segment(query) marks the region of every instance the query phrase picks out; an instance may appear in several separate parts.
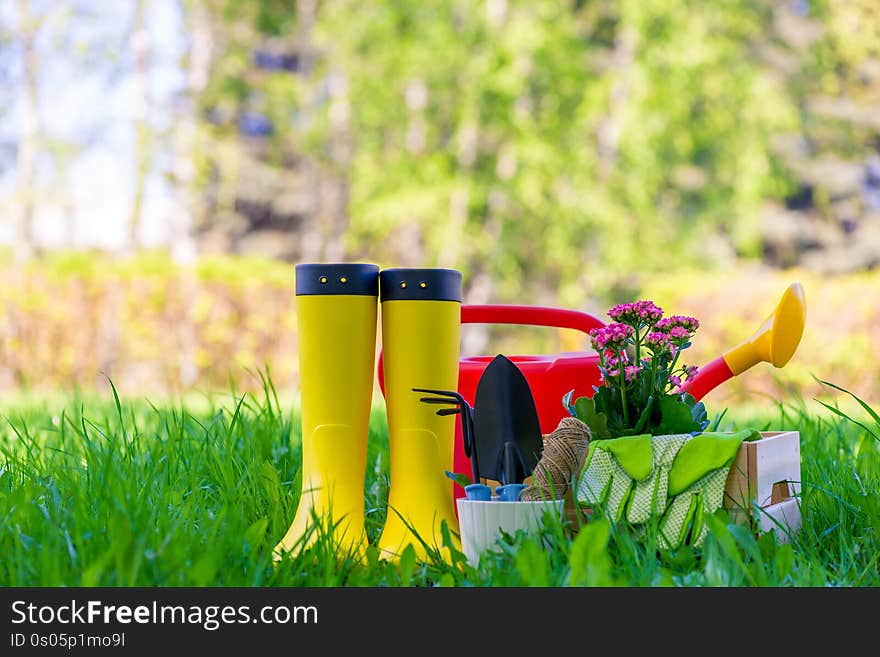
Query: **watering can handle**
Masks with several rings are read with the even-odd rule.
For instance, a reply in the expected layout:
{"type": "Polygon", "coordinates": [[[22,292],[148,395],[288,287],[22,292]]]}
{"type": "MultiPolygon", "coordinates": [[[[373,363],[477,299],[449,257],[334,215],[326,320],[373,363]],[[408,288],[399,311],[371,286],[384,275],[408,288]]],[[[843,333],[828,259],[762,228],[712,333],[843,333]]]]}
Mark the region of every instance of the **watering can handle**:
{"type": "MultiPolygon", "coordinates": [[[[490,324],[514,324],[573,329],[588,334],[591,329],[605,327],[604,322],[592,315],[578,311],[548,307],[512,305],[461,305],[461,324],[485,323],[490,324]]],[[[383,351],[379,351],[377,369],[380,387],[384,393],[383,351]]]]}
{"type": "Polygon", "coordinates": [[[588,334],[590,330],[605,326],[604,322],[592,315],[578,311],[548,307],[511,305],[463,305],[461,309],[461,324],[483,323],[488,324],[511,324],[541,326],[572,329],[588,334]]]}

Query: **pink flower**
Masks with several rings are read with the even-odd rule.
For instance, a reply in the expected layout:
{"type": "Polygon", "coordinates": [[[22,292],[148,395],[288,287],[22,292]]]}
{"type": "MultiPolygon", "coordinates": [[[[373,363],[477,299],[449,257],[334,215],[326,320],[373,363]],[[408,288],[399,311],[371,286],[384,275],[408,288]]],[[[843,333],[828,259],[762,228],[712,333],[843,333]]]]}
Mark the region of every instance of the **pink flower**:
{"type": "Polygon", "coordinates": [[[607,381],[609,379],[617,379],[620,375],[620,369],[618,368],[604,369],[600,368],[601,373],[601,377],[603,381],[607,381]]]}
{"type": "Polygon", "coordinates": [[[686,380],[690,381],[695,378],[699,370],[697,366],[690,366],[685,368],[685,372],[686,380]]]}
{"type": "Polygon", "coordinates": [[[641,367],[635,365],[625,367],[625,380],[628,382],[633,380],[639,375],[641,371],[641,367]]]}
{"type": "Polygon", "coordinates": [[[635,333],[633,327],[625,324],[618,323],[614,323],[599,329],[594,329],[590,331],[591,343],[594,350],[598,352],[609,351],[618,352],[623,350],[635,333]]]}
{"type": "Polygon", "coordinates": [[[691,334],[695,333],[700,328],[700,321],[696,318],[687,316],[673,315],[669,319],[673,326],[679,326],[684,328],[691,334]]]}
{"type": "Polygon", "coordinates": [[[603,366],[599,368],[603,375],[603,380],[606,378],[615,378],[620,376],[621,371],[621,367],[625,367],[628,362],[628,358],[625,352],[620,352],[622,358],[616,353],[607,353],[604,359],[603,366]]]}
{"type": "Polygon", "coordinates": [[[632,303],[621,304],[612,308],[608,313],[611,318],[617,322],[621,322],[636,327],[649,326],[655,323],[661,319],[664,311],[651,301],[646,300],[642,300],[632,303]]]}
{"type": "Polygon", "coordinates": [[[608,312],[609,317],[615,321],[618,322],[622,321],[630,317],[633,313],[633,304],[631,303],[617,305],[611,308],[608,312]]]}
{"type": "Polygon", "coordinates": [[[669,334],[676,328],[684,329],[688,334],[689,338],[696,332],[700,325],[699,319],[692,317],[676,315],[659,321],[654,325],[654,330],[669,334]]]}
{"type": "Polygon", "coordinates": [[[673,387],[677,388],[681,386],[682,385],[682,381],[680,377],[672,375],[670,375],[669,378],[669,382],[673,387]]]}
{"type": "Polygon", "coordinates": [[[644,343],[646,347],[655,353],[660,353],[666,351],[669,345],[669,341],[667,335],[658,331],[654,331],[647,335],[644,343]]]}
{"type": "Polygon", "coordinates": [[[669,330],[668,334],[669,342],[676,350],[683,349],[689,346],[689,341],[693,334],[683,326],[675,326],[669,330]]]}

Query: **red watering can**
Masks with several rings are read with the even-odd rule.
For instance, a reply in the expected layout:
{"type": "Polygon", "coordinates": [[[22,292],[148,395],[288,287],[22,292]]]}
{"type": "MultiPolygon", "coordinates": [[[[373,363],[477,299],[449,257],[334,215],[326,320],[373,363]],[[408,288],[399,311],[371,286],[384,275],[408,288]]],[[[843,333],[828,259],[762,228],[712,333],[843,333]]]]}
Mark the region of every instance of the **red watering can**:
{"type": "MultiPolygon", "coordinates": [[[[769,362],[779,369],[789,362],[799,345],[806,319],[806,305],[803,287],[795,282],[786,290],[777,306],[752,337],[703,367],[683,388],[698,399],[722,383],[760,362],[769,362]]],[[[542,433],[549,434],[555,429],[559,421],[568,414],[562,402],[563,395],[574,389],[574,398],[593,395],[593,387],[600,384],[599,355],[591,351],[564,352],[557,355],[509,356],[526,377],[535,401],[542,433]]],[[[587,335],[591,329],[605,327],[604,322],[592,315],[577,311],[543,307],[503,305],[463,305],[461,309],[461,324],[511,324],[541,326],[579,330],[587,335]]],[[[492,356],[461,358],[458,391],[469,403],[473,405],[478,382],[492,356]]],[[[470,460],[465,456],[459,421],[456,426],[454,465],[455,472],[470,472],[470,460]]],[[[384,396],[383,360],[380,352],[378,366],[379,384],[384,396]]],[[[457,497],[464,496],[460,487],[455,487],[457,497]]]]}

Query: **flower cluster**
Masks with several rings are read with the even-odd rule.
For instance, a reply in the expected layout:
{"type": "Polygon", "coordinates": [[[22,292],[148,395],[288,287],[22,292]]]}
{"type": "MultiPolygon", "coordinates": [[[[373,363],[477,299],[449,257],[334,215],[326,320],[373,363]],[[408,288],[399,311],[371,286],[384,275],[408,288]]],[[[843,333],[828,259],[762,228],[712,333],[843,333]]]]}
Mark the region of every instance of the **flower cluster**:
{"type": "Polygon", "coordinates": [[[606,353],[600,360],[600,369],[603,379],[607,377],[614,378],[619,377],[621,372],[621,366],[626,367],[629,362],[626,352],[620,352],[618,353],[606,353]]]}
{"type": "Polygon", "coordinates": [[[655,322],[654,329],[664,333],[670,333],[674,330],[679,329],[683,329],[691,336],[699,329],[700,323],[697,318],[686,316],[675,315],[655,322]]]}
{"type": "Polygon", "coordinates": [[[616,306],[609,310],[608,315],[616,322],[624,323],[637,328],[653,325],[663,317],[663,310],[651,301],[643,300],[637,302],[622,304],[616,306]]]}
{"type": "MultiPolygon", "coordinates": [[[[684,404],[690,409],[697,403],[685,394],[686,386],[697,375],[697,368],[679,364],[681,352],[691,346],[691,340],[701,323],[695,318],[681,315],[663,318],[663,310],[651,301],[644,300],[615,306],[608,313],[614,323],[590,332],[592,348],[598,353],[602,385],[590,401],[596,412],[609,419],[608,429],[618,433],[637,432],[670,426],[662,420],[664,413],[669,412],[674,419],[668,421],[677,427],[688,431],[689,421],[681,424],[682,413],[669,411],[670,404],[684,404]]],[[[589,420],[595,416],[588,414],[581,419],[589,420]]]]}
{"type": "Polygon", "coordinates": [[[590,331],[591,343],[594,350],[598,352],[609,351],[617,353],[623,350],[635,333],[634,327],[621,323],[615,323],[599,329],[594,329],[590,331]]]}
{"type": "Polygon", "coordinates": [[[680,351],[690,346],[690,341],[700,324],[696,318],[685,316],[676,315],[656,322],[645,338],[644,345],[655,355],[667,354],[674,359],[680,351]]]}
{"type": "Polygon", "coordinates": [[[696,375],[696,369],[683,366],[676,368],[680,352],[690,346],[690,341],[700,324],[697,318],[679,315],[663,319],[663,310],[651,301],[643,300],[614,306],[608,314],[616,322],[590,332],[592,348],[600,354],[600,372],[606,385],[620,385],[625,389],[644,373],[659,384],[652,383],[651,390],[657,393],[668,393],[669,387],[677,389],[696,375]],[[631,364],[626,350],[634,346],[636,360],[631,364]],[[642,349],[649,353],[649,357],[642,358],[642,349]],[[655,390],[656,385],[660,385],[663,390],[655,390]]]}
{"type": "Polygon", "coordinates": [[[670,385],[677,389],[681,387],[683,383],[688,382],[695,378],[698,372],[697,366],[683,366],[674,374],[668,374],[668,380],[670,385]]]}
{"type": "Polygon", "coordinates": [[[658,331],[653,331],[645,336],[644,344],[653,354],[660,354],[666,352],[669,347],[669,338],[665,333],[658,331]]]}

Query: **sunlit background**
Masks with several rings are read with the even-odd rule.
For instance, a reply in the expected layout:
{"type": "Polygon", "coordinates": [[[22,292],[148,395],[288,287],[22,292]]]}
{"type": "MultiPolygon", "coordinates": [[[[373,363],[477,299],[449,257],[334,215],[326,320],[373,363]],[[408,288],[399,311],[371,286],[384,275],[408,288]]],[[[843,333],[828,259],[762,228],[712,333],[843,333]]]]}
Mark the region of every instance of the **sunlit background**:
{"type": "MultiPolygon", "coordinates": [[[[463,270],[466,302],[556,305],[601,315],[610,303],[648,296],[672,313],[694,314],[704,321],[691,360],[704,363],[753,332],[791,280],[803,282],[810,308],[801,351],[783,372],[764,366],[713,394],[714,400],[758,404],[809,397],[821,391],[812,374],[850,388],[869,400],[880,400],[880,8],[876,0],[526,0],[2,0],[0,18],[0,390],[106,389],[106,374],[125,392],[158,395],[260,385],[258,371],[268,367],[278,388],[295,391],[297,372],[293,262],[366,260],[385,266],[444,266],[463,270]]],[[[583,337],[550,329],[471,327],[463,334],[466,353],[541,353],[588,348],[583,337]]]]}

